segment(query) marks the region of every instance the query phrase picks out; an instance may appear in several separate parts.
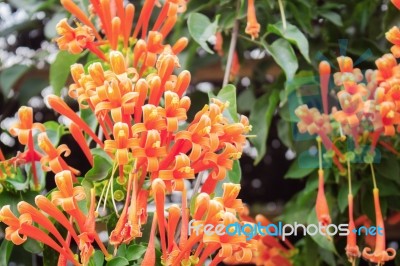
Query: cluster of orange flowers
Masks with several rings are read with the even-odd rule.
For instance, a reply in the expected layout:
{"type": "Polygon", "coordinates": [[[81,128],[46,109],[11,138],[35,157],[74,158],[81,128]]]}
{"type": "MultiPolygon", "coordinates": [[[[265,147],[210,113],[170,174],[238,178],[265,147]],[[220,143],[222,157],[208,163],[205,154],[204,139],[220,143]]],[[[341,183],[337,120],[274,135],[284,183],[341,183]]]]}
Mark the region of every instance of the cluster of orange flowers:
{"type": "MultiPolygon", "coordinates": [[[[323,143],[328,154],[332,156],[333,161],[341,173],[348,175],[349,187],[348,203],[349,207],[349,231],[355,228],[355,222],[353,216],[353,197],[351,187],[351,174],[350,163],[354,158],[354,153],[350,152],[343,155],[332,140],[338,135],[340,140],[345,140],[346,136],[351,137],[354,143],[356,153],[361,153],[367,143],[371,145],[364,159],[365,163],[370,163],[374,187],[373,192],[376,220],[376,225],[384,229],[384,222],[380,207],[379,196],[373,165],[373,159],[375,155],[375,149],[378,143],[396,155],[399,153],[390,144],[378,139],[382,136],[394,136],[400,129],[400,66],[396,60],[400,55],[400,29],[395,26],[386,33],[386,39],[394,45],[391,49],[392,53],[386,54],[376,60],[377,70],[368,70],[363,74],[360,69],[353,67],[353,62],[351,58],[343,56],[337,58],[340,71],[333,74],[334,84],[340,89],[337,94],[340,110],[333,107],[330,114],[327,99],[331,69],[329,63],[325,61],[321,62],[319,68],[321,93],[324,112],[322,113],[316,108],[310,108],[306,105],[299,106],[294,112],[299,119],[298,125],[299,133],[318,134],[318,141],[323,143]],[[347,169],[341,165],[347,163],[347,169]]],[[[375,247],[375,251],[371,253],[371,248],[365,247],[362,253],[357,245],[356,234],[350,234],[347,239],[346,253],[350,262],[354,263],[357,258],[362,256],[371,262],[381,265],[395,257],[396,251],[392,248],[387,248],[384,234],[375,236],[375,244],[369,239],[367,243],[375,247]]],[[[320,158],[319,183],[316,209],[318,220],[324,224],[330,223],[329,210],[324,191],[324,173],[320,158]]],[[[392,1],[399,8],[399,1],[392,1]]]]}
{"type": "MultiPolygon", "coordinates": [[[[13,168],[25,164],[31,165],[28,177],[32,177],[32,188],[39,190],[43,189],[37,174],[36,162],[40,162],[43,172],[54,172],[57,189],[49,193],[49,198],[40,195],[35,198],[36,207],[24,201],[18,204],[18,217],[12,212],[9,204],[0,209],[0,221],[7,225],[5,237],[19,246],[29,237],[37,240],[59,252],[58,265],[66,265],[68,261],[75,265],[88,264],[96,246],[100,248],[107,260],[112,259],[96,231],[96,223],[100,204],[113,206],[119,220],[107,240],[114,248],[114,255],[121,244],[128,244],[142,236],[141,227],[148,222],[147,203],[152,198],[156,206],[148,248],[141,265],[155,265],[155,235],[158,227],[161,243],[163,265],[201,265],[210,255],[217,253],[213,260],[213,266],[224,260],[230,263],[253,262],[259,265],[290,265],[291,243],[284,247],[276,238],[259,236],[248,242],[244,236],[210,237],[201,233],[188,235],[189,211],[186,179],[194,179],[199,172],[208,173],[199,195],[196,195],[192,216],[195,220],[213,224],[256,222],[247,216],[242,201],[237,198],[241,186],[225,182],[222,197],[210,197],[218,184],[241,156],[247,133],[251,130],[248,119],[243,116],[236,118],[226,116],[229,103],[216,99],[197,113],[190,123],[186,122],[191,99],[184,95],[190,83],[190,73],[184,70],[175,76],[174,71],[180,67],[177,55],[186,47],[188,40],[182,37],[174,45],[164,44],[165,39],[177,20],[177,15],[186,9],[186,0],[166,0],[163,5],[154,0],[146,0],[134,26],[135,6],[129,3],[125,7],[122,0],[91,0],[89,8],[91,15],[87,16],[72,0],[61,0],[62,5],[77,18],[76,27],[70,26],[65,18],[57,26],[59,48],[74,54],[88,50],[104,61],[90,64],[86,70],[82,64],[71,65],[71,74],[74,82],[69,88],[69,96],[78,101],[80,108],[91,110],[97,119],[99,125],[96,132],[58,96],[51,95],[46,99],[52,109],[70,119],[69,132],[77,142],[91,165],[95,168],[94,157],[87,139],[87,135],[102,149],[113,162],[111,174],[105,181],[96,182],[95,186],[104,187],[99,200],[93,187],[88,194],[78,181],[79,171],[67,164],[63,157],[70,155],[71,151],[65,144],[54,146],[41,123],[33,123],[32,107],[21,107],[18,112],[19,122],[9,130],[26,147],[24,151],[7,160],[1,155],[1,181],[12,176],[13,168]],[[182,192],[181,207],[173,204],[168,210],[168,216],[164,215],[166,195],[175,191],[182,192]],[[115,203],[114,184],[122,186],[126,193],[124,207],[119,211],[115,203]],[[158,17],[150,31],[150,17],[155,7],[160,7],[158,17]],[[66,236],[62,236],[49,217],[53,218],[68,231],[66,236]],[[80,209],[78,203],[86,198],[89,208],[86,214],[80,209]],[[79,257],[71,250],[73,240],[80,251],[79,257]],[[178,241],[174,237],[181,219],[181,233],[178,241]]],[[[251,17],[247,31],[256,38],[259,26],[255,18],[254,1],[249,1],[249,13],[251,17]]],[[[263,224],[269,223],[264,217],[258,217],[263,224]]]]}

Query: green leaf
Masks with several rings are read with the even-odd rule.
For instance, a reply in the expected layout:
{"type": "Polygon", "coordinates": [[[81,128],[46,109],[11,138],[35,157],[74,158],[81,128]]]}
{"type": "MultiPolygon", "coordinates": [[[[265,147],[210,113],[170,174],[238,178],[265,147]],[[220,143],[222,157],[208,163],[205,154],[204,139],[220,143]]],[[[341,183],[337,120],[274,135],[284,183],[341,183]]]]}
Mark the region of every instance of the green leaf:
{"type": "Polygon", "coordinates": [[[8,263],[13,249],[14,245],[11,241],[8,241],[4,239],[3,240],[0,246],[0,265],[9,265],[9,263],[8,263]]]}
{"type": "Polygon", "coordinates": [[[318,166],[314,167],[306,167],[302,165],[298,157],[291,165],[288,171],[285,175],[284,177],[286,178],[299,179],[303,178],[307,176],[317,169],[318,166]]]}
{"type": "Polygon", "coordinates": [[[282,37],[291,43],[297,46],[300,52],[307,61],[308,62],[310,62],[309,53],[309,45],[308,41],[303,33],[295,26],[289,23],[286,23],[286,29],[283,28],[283,25],[281,21],[280,21],[275,24],[269,24],[267,30],[269,32],[275,33],[276,34],[282,37]]]}
{"type": "Polygon", "coordinates": [[[295,222],[305,224],[307,224],[307,218],[310,212],[310,202],[314,202],[317,193],[315,189],[309,190],[305,192],[303,191],[296,194],[286,205],[282,216],[277,219],[281,220],[288,224],[294,224],[295,222]]]}
{"type": "Polygon", "coordinates": [[[400,169],[399,164],[396,157],[394,156],[390,156],[388,157],[383,157],[380,163],[375,164],[375,167],[377,175],[380,176],[390,179],[397,182],[398,183],[400,182],[399,177],[400,173],[400,169]]]}
{"type": "Polygon", "coordinates": [[[62,19],[67,17],[67,14],[64,12],[58,12],[54,14],[53,14],[50,20],[45,24],[44,31],[46,38],[51,39],[57,37],[58,35],[56,31],[56,26],[62,19]]]}
{"type": "Polygon", "coordinates": [[[29,238],[24,242],[23,246],[25,250],[29,252],[34,254],[38,254],[42,252],[43,250],[43,248],[38,241],[37,241],[33,239],[29,238]]]}
{"type": "Polygon", "coordinates": [[[143,257],[144,253],[146,252],[147,248],[146,246],[133,244],[134,245],[129,246],[126,253],[126,259],[128,259],[130,261],[137,260],[143,257]]]}
{"type": "Polygon", "coordinates": [[[112,169],[112,165],[108,159],[104,157],[97,154],[95,154],[94,157],[94,163],[93,168],[88,171],[85,176],[85,179],[89,181],[100,181],[106,178],[110,173],[112,169]]]}
{"type": "Polygon", "coordinates": [[[27,104],[27,103],[32,97],[40,95],[40,93],[43,89],[49,85],[48,80],[41,77],[31,77],[28,79],[24,80],[24,81],[20,87],[19,90],[18,100],[21,105],[27,104]]]}
{"type": "Polygon", "coordinates": [[[272,119],[276,109],[279,102],[279,90],[274,90],[269,94],[265,94],[254,103],[249,119],[250,123],[253,127],[251,133],[256,135],[256,137],[249,139],[253,144],[257,150],[258,154],[255,160],[254,164],[258,164],[262,159],[266,153],[266,143],[268,136],[272,119]]]}
{"type": "Polygon", "coordinates": [[[31,68],[25,65],[14,65],[14,66],[4,69],[0,74],[0,83],[1,91],[4,96],[4,97],[8,97],[9,94],[15,83],[31,68]]]}
{"type": "MultiPolygon", "coordinates": [[[[349,190],[347,185],[343,185],[339,187],[339,193],[337,198],[338,200],[338,204],[340,212],[343,213],[347,207],[348,205],[348,190],[349,190]]],[[[352,186],[352,193],[354,198],[357,194],[362,184],[362,182],[360,181],[354,181],[353,179],[352,186]]]]}
{"type": "Polygon", "coordinates": [[[49,138],[54,146],[58,146],[60,140],[63,135],[65,135],[66,131],[64,126],[54,121],[48,121],[44,123],[45,129],[46,127],[46,132],[49,138]]]}
{"type": "MultiPolygon", "coordinates": [[[[94,113],[91,109],[87,108],[88,109],[81,109],[80,112],[80,116],[93,131],[95,132],[98,124],[98,121],[94,113]]],[[[89,136],[88,137],[89,139],[89,136]]]]}
{"type": "Polygon", "coordinates": [[[282,68],[285,73],[287,80],[292,80],[298,68],[298,63],[297,58],[293,49],[289,42],[283,38],[279,38],[279,39],[273,42],[271,46],[264,42],[263,41],[263,45],[267,52],[271,54],[277,64],[282,68]]]}
{"type": "Polygon", "coordinates": [[[323,10],[321,10],[317,13],[323,17],[331,22],[337,26],[342,27],[343,25],[342,19],[341,18],[339,14],[335,12],[323,10]]]}
{"type": "Polygon", "coordinates": [[[233,161],[233,165],[232,170],[228,171],[226,176],[223,180],[219,181],[216,187],[215,192],[215,196],[222,196],[223,194],[223,190],[222,185],[225,183],[229,183],[240,184],[241,176],[241,169],[240,164],[238,160],[233,161]]]}
{"type": "Polygon", "coordinates": [[[126,258],[122,257],[116,257],[107,262],[106,266],[124,266],[129,265],[129,261],[126,258]]]}
{"type": "Polygon", "coordinates": [[[71,54],[66,51],[59,51],[54,62],[51,64],[50,69],[50,84],[53,88],[55,94],[60,95],[61,90],[64,86],[70,74],[70,66],[78,61],[78,59],[83,55],[81,54],[76,55],[72,54],[71,54]]]}
{"type": "Polygon", "coordinates": [[[212,24],[210,21],[208,17],[202,14],[198,13],[191,13],[189,16],[187,23],[189,32],[193,39],[205,50],[209,53],[213,54],[214,52],[208,47],[207,40],[211,37],[215,35],[217,28],[218,23],[218,19],[216,19],[212,24]]]}
{"type": "Polygon", "coordinates": [[[90,266],[103,266],[104,262],[104,257],[103,253],[99,250],[97,250],[93,253],[95,254],[90,258],[89,265],[90,266]]]}
{"type": "Polygon", "coordinates": [[[226,116],[231,119],[231,121],[235,122],[239,122],[237,111],[237,106],[236,87],[230,84],[229,84],[220,90],[216,97],[213,97],[210,93],[209,96],[211,98],[216,98],[224,102],[229,103],[229,104],[228,108],[224,111],[225,116],[226,116]]]}
{"type": "MultiPolygon", "coordinates": [[[[337,254],[336,248],[335,247],[333,243],[334,242],[330,240],[325,236],[322,235],[318,233],[313,236],[310,237],[322,248],[334,253],[335,254],[337,254]]],[[[316,214],[315,207],[314,207],[308,216],[307,220],[307,224],[310,225],[312,224],[318,226],[318,220],[316,214]]]]}

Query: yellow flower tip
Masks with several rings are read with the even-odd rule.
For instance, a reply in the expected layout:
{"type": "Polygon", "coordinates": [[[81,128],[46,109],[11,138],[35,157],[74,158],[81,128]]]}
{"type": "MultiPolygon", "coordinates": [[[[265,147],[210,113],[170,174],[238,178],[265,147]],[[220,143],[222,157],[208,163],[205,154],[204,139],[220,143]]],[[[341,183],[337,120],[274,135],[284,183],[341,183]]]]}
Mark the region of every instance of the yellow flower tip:
{"type": "Polygon", "coordinates": [[[236,153],[231,153],[231,158],[235,160],[237,160],[241,158],[242,154],[242,152],[234,152],[236,153]]]}
{"type": "Polygon", "coordinates": [[[394,118],[395,114],[393,110],[389,111],[389,113],[387,115],[388,118],[394,118]]]}
{"type": "Polygon", "coordinates": [[[71,65],[70,69],[71,71],[71,75],[75,83],[79,83],[79,81],[82,75],[84,75],[84,69],[82,64],[76,64],[78,63],[71,65]]]}
{"type": "Polygon", "coordinates": [[[182,167],[177,171],[188,174],[190,173],[192,168],[188,166],[184,166],[186,167],[182,167]]]}
{"type": "Polygon", "coordinates": [[[109,254],[105,256],[105,259],[107,262],[111,260],[112,258],[113,260],[113,255],[111,254],[109,254]]]}
{"type": "Polygon", "coordinates": [[[122,74],[126,72],[126,67],[124,58],[121,52],[117,51],[111,51],[110,54],[110,62],[112,70],[116,75],[122,74]]]}
{"type": "Polygon", "coordinates": [[[152,144],[152,148],[160,148],[161,142],[160,141],[156,141],[152,144]]]}

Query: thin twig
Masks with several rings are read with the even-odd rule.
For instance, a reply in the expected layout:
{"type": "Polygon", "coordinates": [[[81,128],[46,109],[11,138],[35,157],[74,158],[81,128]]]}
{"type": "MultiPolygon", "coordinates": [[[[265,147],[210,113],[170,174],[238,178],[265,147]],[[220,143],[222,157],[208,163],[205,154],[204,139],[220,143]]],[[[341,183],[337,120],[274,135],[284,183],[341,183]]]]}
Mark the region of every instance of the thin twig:
{"type": "Polygon", "coordinates": [[[281,15],[282,22],[283,28],[283,30],[286,30],[286,20],[285,13],[283,5],[282,0],[278,0],[279,7],[281,15]]]}
{"type": "Polygon", "coordinates": [[[234,53],[235,52],[238,35],[239,24],[238,20],[235,20],[231,38],[229,50],[228,54],[227,63],[224,76],[223,85],[222,87],[224,87],[228,84],[229,80],[230,73],[232,65],[234,53]]]}

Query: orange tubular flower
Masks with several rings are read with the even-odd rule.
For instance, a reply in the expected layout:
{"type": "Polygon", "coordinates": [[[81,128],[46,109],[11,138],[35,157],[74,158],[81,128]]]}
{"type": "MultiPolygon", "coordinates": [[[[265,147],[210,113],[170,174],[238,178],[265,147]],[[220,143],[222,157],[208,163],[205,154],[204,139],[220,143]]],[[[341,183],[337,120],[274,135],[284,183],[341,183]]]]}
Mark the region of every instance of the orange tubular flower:
{"type": "Polygon", "coordinates": [[[165,207],[165,192],[166,194],[165,188],[166,190],[165,184],[160,178],[156,178],[152,183],[152,190],[156,207],[156,211],[158,219],[158,227],[160,232],[161,244],[162,251],[163,255],[162,260],[166,260],[167,258],[166,240],[165,227],[164,223],[165,221],[164,209],[165,207]]]}
{"type": "Polygon", "coordinates": [[[129,158],[128,149],[138,145],[139,144],[138,139],[129,138],[129,129],[127,123],[118,122],[114,124],[113,132],[114,140],[106,140],[104,148],[105,151],[115,155],[116,161],[118,165],[124,165],[128,164],[129,158]]]}
{"type": "Polygon", "coordinates": [[[47,100],[49,104],[54,110],[70,119],[75,123],[91,137],[99,146],[103,148],[104,144],[85,122],[70,108],[68,106],[61,98],[55,95],[51,95],[47,97],[47,100]]]}
{"type": "Polygon", "coordinates": [[[158,175],[162,180],[167,181],[171,181],[174,185],[175,190],[182,191],[184,187],[184,179],[193,179],[194,177],[194,171],[192,167],[191,166],[189,157],[185,154],[180,154],[175,157],[175,163],[172,169],[170,170],[160,170],[158,175]]]}
{"type": "Polygon", "coordinates": [[[186,114],[190,106],[191,101],[189,97],[185,96],[180,99],[179,98],[178,94],[175,93],[170,91],[166,91],[164,95],[165,95],[165,114],[167,122],[167,131],[170,132],[176,131],[178,129],[178,125],[179,121],[184,121],[188,118],[186,114]]]}
{"type": "Polygon", "coordinates": [[[382,81],[386,81],[391,78],[396,77],[400,77],[400,67],[397,63],[396,59],[393,54],[386,54],[376,60],[375,63],[377,67],[376,80],[378,82],[378,86],[382,81]]]}
{"type": "Polygon", "coordinates": [[[226,183],[225,182],[222,186],[223,190],[223,196],[214,198],[214,200],[219,201],[227,210],[232,212],[233,213],[237,212],[238,213],[242,212],[244,208],[242,201],[242,200],[237,198],[239,194],[241,188],[240,184],[226,183]]]}
{"type": "Polygon", "coordinates": [[[55,174],[55,180],[57,187],[60,190],[51,192],[52,202],[55,206],[61,205],[64,211],[68,212],[78,209],[77,202],[82,200],[86,198],[85,192],[83,187],[79,186],[74,187],[72,181],[72,175],[70,171],[63,171],[55,174]]]}
{"type": "Polygon", "coordinates": [[[330,123],[330,119],[328,115],[322,114],[317,110],[319,109],[313,108],[309,109],[307,105],[301,105],[295,109],[295,114],[300,120],[297,125],[300,133],[305,133],[307,132],[311,135],[317,134],[320,136],[325,147],[328,150],[335,148],[332,142],[327,135],[332,131],[332,127],[330,123]]]}
{"type": "Polygon", "coordinates": [[[98,40],[100,40],[102,39],[99,34],[98,34],[96,29],[90,20],[76,4],[71,0],[60,0],[61,3],[67,11],[68,11],[76,17],[83,23],[90,27],[90,28],[95,35],[98,40]]]}
{"type": "Polygon", "coordinates": [[[389,136],[394,136],[395,132],[394,124],[395,125],[399,125],[400,123],[400,115],[396,110],[395,104],[392,102],[384,102],[380,104],[380,114],[382,118],[382,123],[384,128],[383,131],[384,135],[389,136]]]}
{"type": "Polygon", "coordinates": [[[188,127],[187,131],[179,131],[176,135],[175,140],[186,140],[190,142],[192,147],[191,152],[189,156],[191,160],[195,161],[199,158],[204,147],[210,147],[210,141],[208,137],[211,130],[211,122],[210,118],[203,114],[198,122],[193,124],[188,127]]]}
{"type": "Polygon", "coordinates": [[[389,31],[385,33],[386,39],[394,45],[391,47],[391,51],[393,55],[397,58],[399,58],[400,56],[400,30],[397,26],[393,26],[389,31]]]}
{"type": "Polygon", "coordinates": [[[160,132],[166,128],[166,122],[164,118],[165,114],[165,110],[161,107],[157,107],[153,105],[149,104],[147,104],[142,107],[143,117],[143,123],[137,123],[132,126],[132,134],[135,135],[139,133],[148,131],[149,130],[156,130],[160,132]]]}
{"type": "Polygon", "coordinates": [[[319,65],[320,86],[324,112],[327,116],[328,114],[328,108],[329,110],[328,102],[328,98],[329,82],[331,70],[330,64],[326,61],[321,61],[319,65]]]}
{"type": "Polygon", "coordinates": [[[18,136],[18,138],[19,142],[23,145],[28,145],[28,143],[31,133],[32,135],[32,130],[36,129],[42,132],[46,130],[44,126],[40,123],[33,123],[33,111],[31,107],[23,106],[21,106],[18,111],[18,113],[19,123],[14,124],[10,129],[9,131],[12,136],[18,136]]]}
{"type": "Polygon", "coordinates": [[[355,224],[353,218],[353,197],[350,193],[348,196],[349,210],[349,233],[347,236],[347,244],[345,250],[346,250],[346,254],[350,263],[354,263],[356,259],[360,257],[361,253],[358,246],[357,245],[357,236],[353,231],[355,228],[355,224]]]}
{"type": "MultiPolygon", "coordinates": [[[[107,82],[105,86],[107,101],[101,102],[96,105],[95,111],[96,115],[103,114],[103,115],[109,112],[110,110],[112,119],[116,122],[129,122],[130,117],[134,112],[134,108],[137,97],[138,96],[136,92],[130,92],[124,93],[120,88],[121,84],[116,80],[114,78],[111,82],[107,82]]],[[[124,84],[128,86],[132,85],[128,83],[124,84]]]]}
{"type": "Polygon", "coordinates": [[[400,1],[398,0],[392,0],[390,1],[394,4],[392,5],[395,5],[397,9],[400,9],[400,1]]]}
{"type": "Polygon", "coordinates": [[[241,152],[238,152],[235,146],[229,143],[225,143],[225,148],[219,153],[209,152],[205,153],[203,160],[204,163],[207,163],[207,166],[212,166],[213,170],[211,177],[217,180],[221,180],[226,177],[227,170],[231,170],[233,165],[233,159],[239,159],[241,156],[241,152]]]}
{"type": "Polygon", "coordinates": [[[318,186],[318,191],[316,203],[316,212],[318,221],[323,225],[321,226],[326,226],[330,224],[331,222],[331,218],[329,212],[329,206],[328,206],[324,190],[324,172],[321,168],[318,172],[319,179],[318,186]]]}
{"type": "Polygon", "coordinates": [[[254,2],[254,0],[248,0],[247,19],[247,25],[245,31],[248,34],[252,37],[252,39],[258,38],[260,29],[260,24],[257,22],[256,13],[254,2]]]}
{"type": "Polygon", "coordinates": [[[382,234],[376,234],[375,251],[371,254],[371,248],[365,247],[362,253],[363,257],[373,263],[377,263],[380,266],[386,262],[395,258],[397,252],[392,248],[386,248],[386,240],[384,227],[384,223],[381,211],[380,203],[379,198],[379,190],[374,187],[373,192],[375,209],[376,223],[377,228],[382,228],[382,234]]]}
{"type": "Polygon", "coordinates": [[[91,29],[86,26],[77,25],[79,26],[75,29],[68,25],[67,19],[62,19],[56,26],[57,33],[62,36],[56,39],[56,40],[60,50],[66,50],[72,54],[78,54],[82,52],[86,48],[88,43],[93,42],[95,37],[94,36],[91,29]]]}
{"type": "MultiPolygon", "coordinates": [[[[146,138],[144,145],[141,147],[135,146],[132,150],[132,156],[138,158],[142,158],[146,162],[147,166],[147,172],[153,172],[159,170],[159,159],[167,155],[167,150],[165,146],[161,146],[161,141],[159,132],[156,130],[148,130],[146,138]]],[[[138,167],[141,167],[140,163],[138,163],[138,167]]]]}
{"type": "Polygon", "coordinates": [[[92,167],[93,165],[93,155],[92,155],[89,147],[81,130],[75,123],[71,123],[70,127],[69,128],[71,134],[75,140],[77,142],[84,153],[89,162],[92,167]]]}
{"type": "Polygon", "coordinates": [[[65,152],[65,156],[69,156],[71,152],[67,145],[63,144],[56,148],[53,145],[45,132],[39,134],[38,139],[38,145],[46,155],[42,157],[40,161],[41,161],[42,167],[44,171],[52,171],[56,174],[64,170],[70,170],[74,175],[78,175],[80,172],[72,167],[68,166],[68,165],[61,156],[65,152]]]}
{"type": "Polygon", "coordinates": [[[33,123],[33,111],[31,107],[21,106],[18,111],[18,114],[20,122],[12,126],[9,131],[12,136],[17,136],[20,143],[27,146],[27,150],[18,156],[21,159],[31,163],[34,184],[36,189],[38,189],[39,183],[35,162],[41,159],[42,155],[38,153],[35,149],[33,141],[33,130],[36,129],[42,132],[46,130],[44,126],[40,123],[33,123]]]}
{"type": "Polygon", "coordinates": [[[4,223],[8,226],[5,231],[5,239],[11,241],[16,245],[20,245],[26,241],[27,237],[37,240],[52,248],[69,260],[75,265],[80,265],[74,258],[71,250],[67,247],[62,247],[57,244],[48,234],[42,231],[33,225],[33,221],[32,216],[28,213],[21,214],[19,218],[14,215],[11,210],[10,205],[6,205],[1,208],[0,213],[0,221],[4,223]]]}

